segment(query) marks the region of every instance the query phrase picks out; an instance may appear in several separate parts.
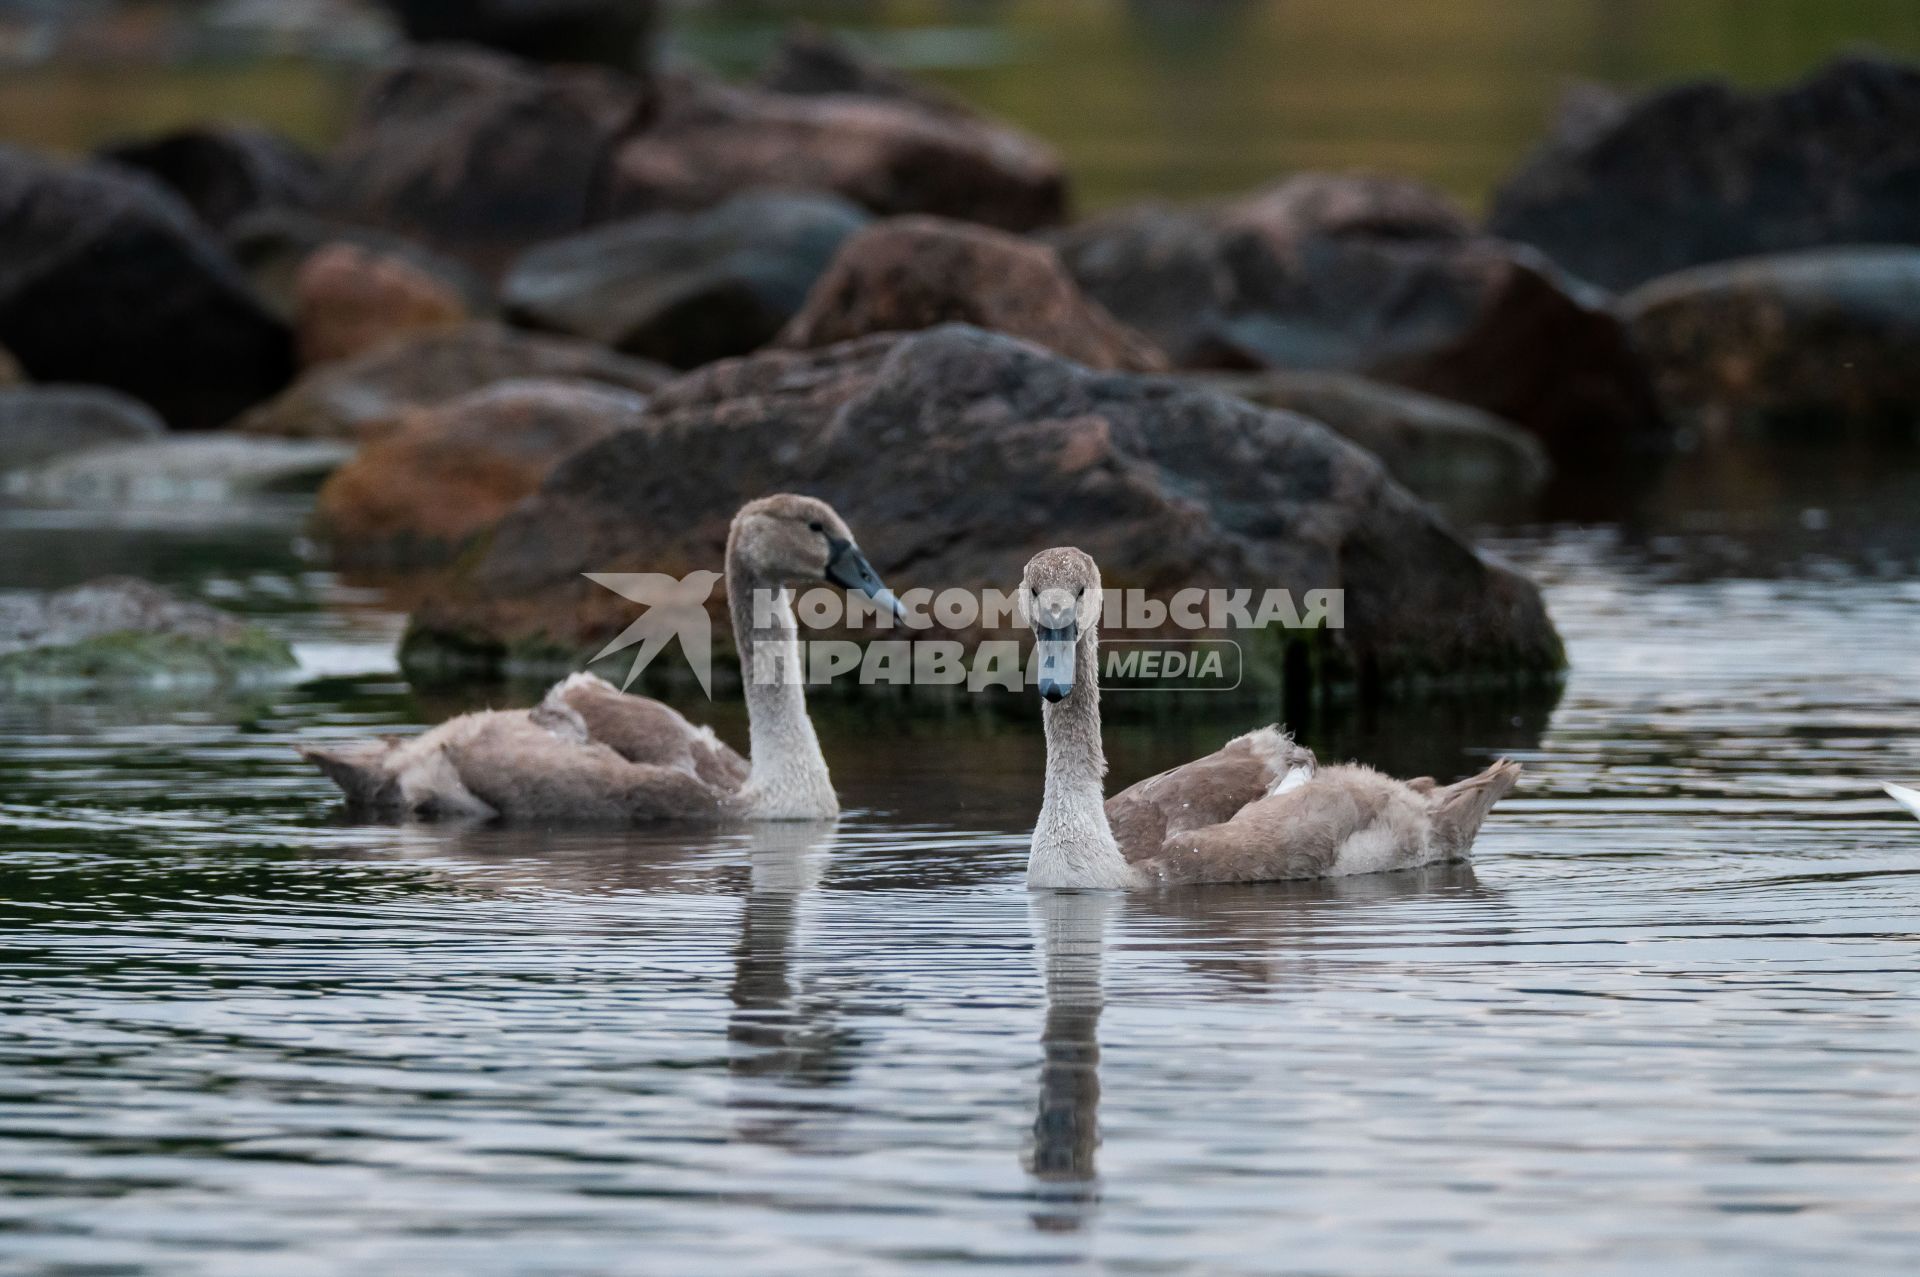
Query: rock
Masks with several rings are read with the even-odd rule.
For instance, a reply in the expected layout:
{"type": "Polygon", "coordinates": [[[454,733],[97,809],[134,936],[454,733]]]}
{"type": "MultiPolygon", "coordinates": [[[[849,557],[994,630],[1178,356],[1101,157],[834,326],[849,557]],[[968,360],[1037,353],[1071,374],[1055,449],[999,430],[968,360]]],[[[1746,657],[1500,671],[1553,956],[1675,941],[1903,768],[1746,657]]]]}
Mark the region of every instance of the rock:
{"type": "Polygon", "coordinates": [[[1021,232],[1060,221],[1066,208],[1066,182],[1059,158],[1039,143],[1004,125],[936,111],[899,98],[848,94],[798,95],[738,87],[681,75],[662,84],[659,114],[649,127],[619,142],[607,172],[606,211],[613,216],[706,208],[753,186],[835,192],[881,215],[931,213],[1021,232]]]}
{"type": "Polygon", "coordinates": [[[1348,371],[1483,408],[1536,434],[1558,462],[1585,465],[1664,450],[1672,434],[1609,297],[1560,273],[1534,250],[1470,235],[1450,204],[1396,181],[1348,177],[1295,179],[1264,195],[1226,205],[1188,209],[1151,207],[1097,220],[1056,237],[1069,270],[1096,301],[1161,344],[1181,367],[1348,371]]]}
{"type": "Polygon", "coordinates": [[[107,578],[50,593],[0,592],[0,687],[11,693],[65,690],[79,684],[222,685],[284,675],[297,667],[288,645],[256,626],[201,603],[184,600],[147,583],[129,578],[107,578]]]}
{"type": "Polygon", "coordinates": [[[16,386],[26,382],[25,372],[13,355],[3,347],[0,347],[0,388],[16,386]]]}
{"type": "Polygon", "coordinates": [[[1651,365],[1663,401],[1674,415],[1710,435],[1781,432],[1816,438],[1844,438],[1889,429],[1913,438],[1920,414],[1920,285],[1920,249],[1887,247],[1814,250],[1694,268],[1644,285],[1621,302],[1641,352],[1651,365]]]}
{"type": "Polygon", "coordinates": [[[391,430],[408,410],[431,406],[502,381],[526,378],[582,378],[647,393],[672,376],[669,370],[574,339],[522,333],[493,324],[479,323],[406,337],[356,357],[315,368],[281,396],[250,413],[239,425],[247,432],[278,436],[362,441],[391,430]]]}
{"type": "Polygon", "coordinates": [[[143,399],[176,427],[215,427],[284,386],[294,372],[291,334],[252,294],[244,277],[179,197],[150,181],[111,166],[64,168],[12,148],[0,148],[0,338],[36,380],[107,385],[143,399]]]}
{"type": "Polygon", "coordinates": [[[106,445],[153,438],[164,433],[166,424],[146,404],[122,393],[94,386],[36,386],[0,389],[0,472],[41,463],[61,455],[106,445]]]}
{"type": "Polygon", "coordinates": [[[322,178],[318,160],[304,149],[278,134],[250,125],[228,124],[193,127],[106,147],[100,157],[144,172],[177,192],[204,222],[222,231],[241,215],[266,207],[307,208],[319,197],[322,178]]]}
{"type": "Polygon", "coordinates": [[[592,383],[529,380],[505,382],[412,415],[398,431],[369,445],[330,479],[318,497],[317,521],[337,560],[390,566],[443,562],[536,489],[556,464],[587,445],[640,423],[648,400],[632,392],[592,383]]]}
{"type": "Polygon", "coordinates": [[[526,325],[585,337],[627,352],[684,368],[758,349],[772,340],[801,305],[842,242],[869,220],[865,212],[838,197],[805,193],[751,192],[703,213],[661,213],[609,225],[534,249],[517,260],[502,282],[502,301],[511,318],[526,325]]]}
{"type": "Polygon", "coordinates": [[[1438,192],[1401,179],[1363,174],[1310,173],[1297,175],[1237,201],[1188,206],[1149,203],[1104,214],[1051,237],[1073,276],[1094,299],[1156,341],[1181,368],[1234,367],[1247,361],[1222,332],[1239,303],[1231,249],[1244,240],[1252,251],[1284,258],[1294,257],[1309,238],[1341,237],[1404,240],[1460,240],[1468,229],[1464,213],[1438,192]]]}
{"type": "Polygon", "coordinates": [[[850,45],[827,31],[807,23],[789,23],[779,45],[756,79],[761,87],[777,92],[798,95],[851,95],[897,100],[940,114],[977,120],[977,114],[958,100],[860,56],[850,45]]]}
{"type": "Polygon", "coordinates": [[[309,213],[285,209],[265,209],[240,217],[227,229],[227,249],[254,286],[255,293],[276,313],[291,324],[297,312],[296,289],[300,271],[315,253],[335,245],[350,244],[378,257],[401,260],[457,297],[468,314],[479,316],[489,313],[493,304],[492,286],[473,269],[400,236],[309,213]]]}
{"type": "Polygon", "coordinates": [[[1545,485],[1552,469],[1542,446],[1529,433],[1492,415],[1466,405],[1349,374],[1316,372],[1272,372],[1253,374],[1212,374],[1203,383],[1258,404],[1313,418],[1377,457],[1393,478],[1421,498],[1432,501],[1455,517],[1470,519],[1522,512],[1545,485]]]}
{"type": "Polygon", "coordinates": [[[469,316],[459,293],[404,258],[373,253],[354,244],[331,244],[307,258],[295,281],[296,331],[302,362],[308,366],[363,354],[403,335],[460,326],[469,316]]]}
{"type": "Polygon", "coordinates": [[[1625,288],[1694,265],[1790,250],[1853,243],[1920,243],[1920,69],[1877,58],[1857,56],[1836,60],[1795,85],[1752,94],[1715,81],[1691,83],[1656,92],[1613,111],[1587,112],[1528,159],[1496,193],[1488,224],[1493,234],[1537,245],[1568,270],[1611,288],[1625,288]]]}
{"type": "Polygon", "coordinates": [[[586,227],[614,140],[641,120],[647,107],[647,87],[638,80],[590,68],[539,69],[475,49],[440,47],[414,51],[373,83],[334,158],[325,207],[335,215],[412,237],[491,276],[522,250],[586,227]]]}
{"type": "Polygon", "coordinates": [[[1153,371],[1167,369],[1167,358],[1144,337],[1121,324],[1080,290],[1051,248],[997,230],[927,216],[887,219],[850,238],[781,337],[782,346],[813,349],[873,333],[914,331],[956,321],[1024,338],[1095,369],[1153,371]]]}
{"type": "Polygon", "coordinates": [[[828,498],[860,532],[863,547],[894,586],[1011,588],[1035,546],[1077,544],[1100,559],[1112,588],[1138,587],[1160,596],[1187,586],[1345,590],[1345,628],[1250,637],[1250,685],[1314,678],[1378,687],[1434,677],[1545,678],[1561,667],[1561,648],[1536,590],[1519,576],[1478,556],[1367,456],[1314,422],[1162,378],[1093,372],[1026,343],[956,325],[901,337],[872,337],[812,352],[772,351],[704,368],[657,393],[643,425],[593,444],[558,466],[538,493],[504,518],[453,587],[416,615],[405,658],[420,669],[445,661],[578,660],[634,619],[630,603],[581,579],[581,571],[686,572],[720,562],[729,518],[743,499],[788,488],[828,498]]]}
{"type": "Polygon", "coordinates": [[[8,473],[0,487],[7,495],[44,503],[109,508],[210,506],[258,493],[311,491],[353,452],[351,445],[331,440],[291,440],[216,433],[103,445],[8,473]]]}
{"type": "Polygon", "coordinates": [[[559,63],[600,63],[625,70],[646,66],[657,20],[655,0],[385,0],[386,6],[397,14],[409,39],[422,42],[445,41],[481,45],[535,61],[559,63]]]}

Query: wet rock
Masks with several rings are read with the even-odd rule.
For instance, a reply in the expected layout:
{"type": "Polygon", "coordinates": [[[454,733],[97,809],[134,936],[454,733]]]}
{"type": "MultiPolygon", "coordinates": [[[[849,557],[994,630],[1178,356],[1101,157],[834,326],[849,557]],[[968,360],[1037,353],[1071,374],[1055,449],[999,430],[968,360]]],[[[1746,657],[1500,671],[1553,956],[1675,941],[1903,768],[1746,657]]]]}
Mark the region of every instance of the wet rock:
{"type": "Polygon", "coordinates": [[[632,392],[586,382],[509,381],[411,415],[397,431],[367,446],[320,490],[317,521],[337,560],[386,566],[427,564],[444,561],[536,489],[557,463],[588,445],[641,422],[648,400],[632,392]]]}
{"type": "Polygon", "coordinates": [[[669,378],[671,371],[576,339],[528,334],[484,322],[404,337],[362,355],[312,369],[283,395],[249,414],[239,425],[250,433],[299,438],[364,440],[391,430],[408,410],[429,407],[499,382],[523,378],[582,378],[647,393],[669,378]]]}
{"type": "Polygon", "coordinates": [[[848,94],[799,95],[726,85],[681,75],[662,84],[658,117],[645,129],[618,143],[607,173],[606,212],[614,216],[709,207],[738,192],[759,186],[834,192],[879,214],[929,213],[1021,231],[1056,223],[1065,214],[1066,182],[1059,159],[1042,144],[1002,124],[945,113],[895,97],[848,94]]]}
{"type": "Polygon", "coordinates": [[[890,219],[867,228],[847,241],[800,311],[781,336],[782,346],[812,349],[875,333],[916,331],[953,321],[1031,340],[1094,369],[1164,371],[1168,360],[1150,341],[1117,321],[1079,289],[1051,248],[1001,231],[935,218],[919,216],[890,219]]]}
{"type": "Polygon", "coordinates": [[[423,42],[445,41],[481,45],[535,61],[559,63],[599,63],[623,69],[645,67],[657,21],[656,0],[384,0],[399,19],[408,38],[423,42]]]}
{"type": "Polygon", "coordinates": [[[296,330],[302,362],[308,366],[362,354],[404,335],[459,326],[469,317],[462,297],[451,287],[404,258],[376,253],[344,242],[320,249],[304,262],[295,281],[296,330]]]}
{"type": "Polygon", "coordinates": [[[57,691],[88,684],[141,685],[219,685],[282,676],[297,667],[288,645],[260,628],[205,604],[182,599],[150,584],[130,578],[107,578],[50,593],[0,592],[0,687],[14,694],[39,690],[57,691]]]}
{"type": "Polygon", "coordinates": [[[65,168],[18,150],[0,147],[0,340],[37,381],[100,384],[126,392],[148,402],[175,427],[215,427],[284,386],[294,372],[291,333],[254,297],[243,275],[180,199],[152,181],[109,165],[65,168]]]}
{"type": "Polygon", "coordinates": [[[1397,181],[1351,177],[1293,181],[1251,200],[1194,209],[1151,207],[1094,220],[1055,239],[1072,273],[1093,298],[1161,344],[1184,368],[1344,370],[1483,408],[1536,434],[1557,461],[1582,465],[1663,450],[1671,439],[1647,375],[1606,295],[1563,275],[1534,250],[1469,235],[1448,203],[1397,181]]]}
{"type": "Polygon", "coordinates": [[[1542,446],[1529,433],[1492,415],[1466,405],[1349,374],[1316,372],[1272,372],[1253,374],[1211,374],[1203,384],[1264,406],[1281,409],[1314,419],[1377,457],[1396,481],[1458,518],[1470,519],[1522,512],[1545,485],[1552,469],[1542,446]]]}
{"type": "Polygon", "coordinates": [[[0,472],[37,464],[62,455],[105,445],[155,438],[165,432],[165,424],[145,403],[126,395],[99,387],[77,386],[0,387],[0,472]]]}
{"type": "Polygon", "coordinates": [[[283,209],[268,209],[241,217],[227,230],[226,248],[252,283],[255,293],[274,313],[292,324],[298,310],[297,285],[301,269],[320,250],[341,244],[351,244],[374,256],[401,260],[459,298],[464,309],[475,317],[490,313],[493,305],[493,288],[481,275],[464,265],[403,237],[313,214],[283,209]]]}
{"type": "Polygon", "coordinates": [[[322,178],[319,160],[294,142],[268,130],[245,124],[202,125],[111,146],[103,150],[100,157],[144,172],[177,192],[205,223],[222,231],[241,216],[261,208],[310,206],[319,196],[322,178]]]}
{"type": "Polygon", "coordinates": [[[630,604],[582,580],[581,571],[685,572],[720,562],[729,517],[745,498],[788,488],[829,498],[860,532],[864,549],[896,586],[1010,587],[1036,546],[1076,543],[1100,559],[1110,585],[1166,592],[1188,586],[1345,590],[1345,628],[1250,638],[1250,682],[1267,688],[1285,680],[1359,681],[1370,687],[1445,676],[1542,678],[1561,666],[1561,649],[1536,590],[1519,576],[1480,557],[1367,456],[1314,422],[1162,378],[1093,372],[1021,341],[956,325],[902,337],[871,337],[814,352],[771,351],[692,372],[656,394],[643,424],[579,451],[499,524],[454,588],[416,615],[407,658],[423,668],[454,655],[471,662],[583,657],[634,619],[630,604]]]}
{"type": "Polygon", "coordinates": [[[599,228],[534,249],[516,261],[502,283],[502,301],[509,315],[522,324],[586,337],[629,353],[688,368],[750,351],[770,342],[799,308],[843,241],[869,220],[863,210],[837,197],[807,193],[755,192],[732,198],[708,212],[655,214],[599,228]]]}
{"type": "Polygon", "coordinates": [[[1920,300],[1920,249],[1889,247],[1825,249],[1699,267],[1655,281],[1629,294],[1621,303],[1641,351],[1652,367],[1662,399],[1675,416],[1710,435],[1782,432],[1801,437],[1836,439],[1887,431],[1913,438],[1920,415],[1920,300]]]}
{"type": "Polygon", "coordinates": [[[292,440],[213,433],[101,445],[10,472],[0,482],[0,492],[37,502],[108,509],[175,507],[185,514],[192,507],[216,506],[237,497],[265,493],[310,492],[353,452],[351,445],[332,440],[292,440]]]}
{"type": "Polygon", "coordinates": [[[1528,159],[1497,193],[1488,222],[1493,234],[1537,245],[1568,270],[1609,287],[1625,288],[1690,266],[1748,256],[1848,243],[1920,243],[1920,68],[1858,55],[1834,61],[1797,84],[1753,94],[1716,81],[1689,83],[1654,93],[1611,111],[1585,112],[1528,159]]]}
{"type": "Polygon", "coordinates": [[[432,47],[414,51],[373,83],[333,161],[325,207],[338,216],[406,235],[492,276],[527,247],[576,232],[587,225],[612,142],[642,119],[648,95],[643,82],[590,68],[539,69],[472,48],[432,47]]]}

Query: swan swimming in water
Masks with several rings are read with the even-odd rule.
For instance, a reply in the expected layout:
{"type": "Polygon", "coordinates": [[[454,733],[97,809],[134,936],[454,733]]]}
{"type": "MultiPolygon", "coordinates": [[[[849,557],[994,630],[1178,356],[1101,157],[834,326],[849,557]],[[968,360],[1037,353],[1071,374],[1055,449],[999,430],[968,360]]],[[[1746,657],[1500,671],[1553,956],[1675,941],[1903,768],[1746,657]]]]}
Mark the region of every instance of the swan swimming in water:
{"type": "Polygon", "coordinates": [[[300,750],[341,787],[351,808],[385,818],[506,820],[551,823],[638,823],[662,820],[822,820],[838,814],[838,802],[805,703],[796,623],[788,587],[824,581],[864,593],[882,606],[899,610],[835,510],[815,498],[782,493],[743,506],[730,527],[725,561],[729,607],[743,672],[751,745],[746,758],[663,702],[624,693],[592,674],[576,674],[556,684],[533,709],[463,714],[417,737],[300,750]],[[755,610],[756,596],[773,604],[755,610]]]}
{"type": "Polygon", "coordinates": [[[1027,883],[1033,888],[1122,889],[1166,884],[1267,881],[1370,873],[1465,859],[1488,811],[1517,781],[1521,768],[1505,759],[1475,777],[1441,788],[1430,777],[1403,783],[1361,765],[1320,767],[1312,753],[1273,726],[1234,739],[1216,753],[1152,777],[1105,800],[1097,663],[1101,587],[1097,565],[1079,549],[1055,548],[1033,557],[1022,579],[1022,596],[1039,643],[1037,662],[1047,749],[1044,799],[1031,844],[1027,883]]]}

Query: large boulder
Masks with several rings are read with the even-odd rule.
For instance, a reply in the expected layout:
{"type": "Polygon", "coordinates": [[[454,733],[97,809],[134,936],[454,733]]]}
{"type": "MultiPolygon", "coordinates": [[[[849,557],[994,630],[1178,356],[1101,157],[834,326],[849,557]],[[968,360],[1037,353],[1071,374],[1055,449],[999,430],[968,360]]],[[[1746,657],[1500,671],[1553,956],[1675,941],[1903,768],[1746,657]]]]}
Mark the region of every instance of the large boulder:
{"type": "Polygon", "coordinates": [[[363,354],[404,335],[459,326],[470,317],[459,291],[403,257],[378,253],[350,243],[338,243],[316,252],[302,264],[294,284],[296,330],[302,363],[309,366],[363,354]]]}
{"type": "Polygon", "coordinates": [[[1345,628],[1249,638],[1250,683],[1271,687],[1282,675],[1383,686],[1432,677],[1544,678],[1561,667],[1561,647],[1533,585],[1475,553],[1367,455],[1312,421],[1162,378],[1094,372],[1024,342],[957,325],[901,337],[872,337],[815,352],[770,351],[684,376],[657,394],[643,423],[574,454],[498,526],[455,586],[416,616],[406,659],[423,669],[456,654],[466,662],[584,656],[633,620],[631,604],[581,578],[582,571],[688,572],[720,563],[729,519],[743,500],[785,488],[832,500],[894,586],[1012,588],[1028,555],[1049,544],[1079,544],[1101,561],[1109,586],[1166,593],[1187,586],[1345,590],[1345,628]]]}
{"type": "Polygon", "coordinates": [[[295,370],[291,334],[257,299],[232,261],[178,197],[148,179],[111,166],[63,167],[12,148],[0,148],[0,340],[36,380],[107,385],[143,399],[177,427],[215,427],[284,386],[295,370]]]}
{"type": "Polygon", "coordinates": [[[502,303],[511,319],[526,325],[586,337],[629,353],[686,368],[757,349],[771,341],[799,308],[843,241],[869,220],[863,210],[836,196],[797,192],[751,192],[704,212],[655,214],[605,226],[533,249],[516,261],[502,282],[502,303]]]}
{"type": "Polygon", "coordinates": [[[317,159],[293,141],[260,127],[241,124],[201,125],[112,145],[101,151],[102,158],[143,171],[177,192],[206,224],[223,231],[242,215],[264,208],[304,208],[313,204],[320,194],[322,171],[317,159]]]}
{"type": "Polygon", "coordinates": [[[1557,460],[1584,465],[1666,448],[1671,433],[1609,296],[1561,273],[1534,250],[1470,235],[1450,205],[1401,182],[1360,177],[1309,176],[1241,202],[1187,209],[1149,207],[1095,220],[1056,237],[1063,258],[1086,291],[1122,320],[1144,331],[1187,368],[1345,371],[1385,380],[1481,408],[1535,433],[1557,460]]]}
{"type": "Polygon", "coordinates": [[[1047,147],[1005,125],[934,109],[899,97],[850,93],[794,94],[731,86],[684,74],[663,82],[657,119],[618,144],[606,174],[606,213],[617,216],[709,207],[742,190],[764,187],[834,192],[879,214],[930,213],[1021,231],[1059,222],[1066,209],[1066,180],[1059,160],[1047,147]]]}
{"type": "Polygon", "coordinates": [[[413,237],[486,273],[498,272],[518,251],[576,231],[588,224],[612,143],[643,118],[648,95],[643,82],[592,68],[539,69],[475,49],[431,46],[413,52],[374,81],[334,158],[325,206],[340,216],[413,237]]]}
{"type": "Polygon", "coordinates": [[[0,388],[0,471],[41,463],[61,455],[107,445],[155,438],[166,431],[164,423],[145,403],[116,391],[90,386],[24,386],[0,388]]]}
{"type": "Polygon", "coordinates": [[[1570,271],[1612,288],[1625,288],[1693,265],[1804,248],[1852,243],[1920,243],[1920,69],[1872,57],[1854,56],[1834,61],[1795,85],[1753,94],[1716,81],[1683,84],[1607,110],[1582,109],[1497,191],[1488,223],[1493,234],[1537,245],[1570,271]]]}
{"type": "Polygon", "coordinates": [[[782,346],[812,349],[875,333],[915,331],[948,323],[964,323],[1033,341],[1094,369],[1156,371],[1169,367],[1164,354],[1084,295],[1051,248],[1001,231],[932,217],[913,216],[885,220],[850,238],[781,337],[782,346]]]}
{"type": "Polygon", "coordinates": [[[1803,437],[1846,438],[1888,430],[1913,438],[1920,412],[1920,249],[1889,247],[1814,250],[1694,268],[1650,283],[1624,297],[1622,305],[1669,411],[1710,435],[1786,432],[1803,437]]]}
{"type": "Polygon", "coordinates": [[[445,560],[535,490],[558,462],[592,443],[640,423],[648,401],[633,392],[587,382],[525,380],[503,383],[413,414],[392,434],[365,447],[322,487],[315,516],[337,561],[411,567],[445,560]]]}
{"type": "Polygon", "coordinates": [[[399,18],[407,38],[423,42],[453,42],[480,45],[536,61],[559,63],[600,63],[622,69],[645,67],[657,20],[657,0],[383,0],[399,18]]]}
{"type": "Polygon", "coordinates": [[[1552,469],[1542,445],[1522,429],[1471,406],[1349,374],[1320,372],[1268,372],[1247,374],[1204,374],[1204,384],[1253,402],[1315,419],[1378,458],[1397,482],[1454,516],[1466,519],[1523,513],[1546,484],[1552,469]]]}
{"type": "Polygon", "coordinates": [[[283,395],[248,414],[239,424],[244,431],[275,436],[363,441],[394,430],[408,411],[432,406],[503,381],[525,378],[583,378],[646,394],[671,377],[669,370],[574,339],[523,333],[485,322],[400,338],[361,355],[312,369],[283,395]]]}
{"type": "Polygon", "coordinates": [[[106,578],[51,593],[0,592],[0,688],[12,694],[59,693],[86,684],[200,686],[249,682],[288,675],[297,667],[292,653],[283,640],[234,616],[132,578],[106,578]]]}

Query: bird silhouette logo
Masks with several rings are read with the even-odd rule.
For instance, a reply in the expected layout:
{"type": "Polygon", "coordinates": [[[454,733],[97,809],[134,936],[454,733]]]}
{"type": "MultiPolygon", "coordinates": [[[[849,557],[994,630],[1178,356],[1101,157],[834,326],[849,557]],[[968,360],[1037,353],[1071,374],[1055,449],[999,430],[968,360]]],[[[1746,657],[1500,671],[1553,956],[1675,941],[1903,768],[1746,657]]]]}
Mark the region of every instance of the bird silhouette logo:
{"type": "Polygon", "coordinates": [[[635,645],[640,645],[621,688],[625,691],[674,637],[678,637],[692,671],[706,695],[711,699],[712,625],[706,605],[722,573],[699,569],[680,579],[662,573],[583,573],[589,580],[629,600],[644,605],[648,610],[592,657],[590,664],[635,645]]]}

